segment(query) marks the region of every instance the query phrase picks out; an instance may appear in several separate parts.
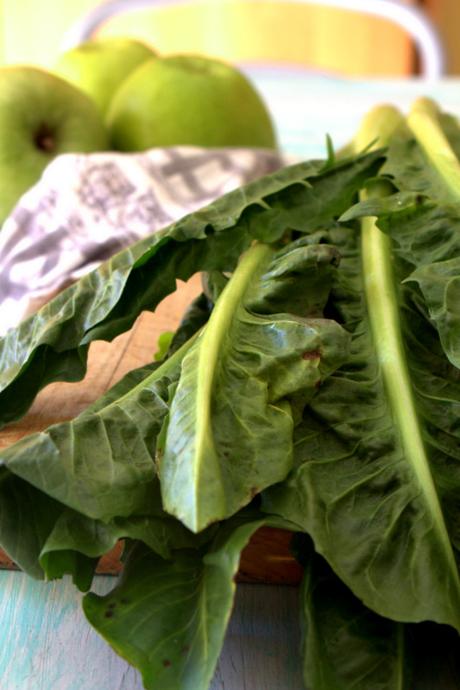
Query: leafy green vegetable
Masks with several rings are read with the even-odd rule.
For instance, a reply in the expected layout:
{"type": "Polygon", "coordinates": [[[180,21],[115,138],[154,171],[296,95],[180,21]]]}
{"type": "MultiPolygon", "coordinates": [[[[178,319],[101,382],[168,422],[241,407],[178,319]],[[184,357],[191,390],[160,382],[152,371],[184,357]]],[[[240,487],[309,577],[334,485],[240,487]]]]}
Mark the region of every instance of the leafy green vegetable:
{"type": "Polygon", "coordinates": [[[458,160],[442,128],[439,109],[436,104],[428,99],[419,99],[413,106],[408,119],[408,124],[422,150],[423,154],[431,164],[430,170],[439,177],[439,181],[442,186],[447,199],[458,203],[460,199],[460,168],[458,160]]]}
{"type": "Polygon", "coordinates": [[[168,385],[179,376],[181,359],[192,342],[188,342],[160,367],[152,367],[153,371],[122,395],[118,395],[119,388],[109,391],[98,402],[71,421],[51,426],[47,431],[33,434],[21,440],[1,453],[2,462],[12,472],[62,503],[90,517],[107,521],[115,517],[150,514],[158,505],[158,485],[153,460],[156,439],[167,411],[168,385]]]}
{"type": "MultiPolygon", "coordinates": [[[[298,288],[309,294],[311,280],[323,283],[323,294],[327,296],[331,266],[337,262],[337,252],[325,245],[305,247],[298,245],[279,261],[269,245],[257,244],[246,252],[216,304],[208,322],[183,361],[180,379],[172,400],[160,458],[160,477],[165,510],[176,516],[193,531],[200,531],[212,522],[229,517],[267,486],[284,479],[291,466],[293,418],[289,398],[301,394],[305,401],[311,397],[322,380],[347,357],[347,334],[334,322],[318,319],[309,320],[287,313],[290,306],[286,293],[286,280],[290,285],[293,266],[299,275],[298,288]],[[281,308],[280,313],[270,314],[270,300],[281,308]],[[262,303],[268,313],[263,315],[257,312],[257,303],[262,303]]],[[[325,304],[315,305],[315,317],[325,304]]],[[[308,307],[308,297],[302,306],[304,312],[308,307]]]]}
{"type": "Polygon", "coordinates": [[[91,623],[123,657],[140,669],[146,690],[207,690],[218,659],[232,608],[235,590],[234,577],[237,571],[241,551],[256,530],[268,522],[266,518],[256,520],[249,517],[234,519],[220,528],[206,550],[177,550],[170,560],[164,560],[145,547],[137,545],[128,556],[120,584],[106,596],[101,597],[91,593],[86,596],[83,603],[85,614],[91,623]]]}
{"type": "MultiPolygon", "coordinates": [[[[313,537],[317,551],[323,555],[346,585],[371,609],[394,620],[418,622],[427,619],[449,624],[460,631],[460,578],[458,568],[458,503],[460,495],[460,474],[451,468],[458,456],[458,418],[460,395],[458,369],[451,364],[430,321],[423,297],[410,280],[411,264],[395,248],[392,236],[384,235],[367,216],[361,226],[328,240],[338,248],[342,258],[337,287],[332,290],[332,304],[346,329],[352,333],[351,355],[347,363],[325,382],[309,405],[295,435],[295,470],[284,484],[268,490],[264,498],[266,510],[291,520],[313,537]]],[[[421,243],[419,253],[428,265],[440,253],[436,239],[434,253],[429,242],[421,243]]],[[[387,207],[387,199],[376,198],[374,208],[387,207]]],[[[363,213],[368,214],[371,200],[363,202],[363,213]]],[[[341,220],[359,215],[356,209],[341,220]]],[[[395,220],[395,236],[401,227],[395,220]]],[[[418,241],[412,226],[412,242],[418,241]]]]}
{"type": "Polygon", "coordinates": [[[52,380],[75,380],[84,375],[88,345],[97,338],[110,339],[130,326],[143,309],[153,309],[182,280],[204,270],[203,294],[192,303],[177,333],[162,346],[161,359],[132,372],[74,420],[33,435],[0,452],[0,542],[30,575],[54,578],[69,572],[80,589],[89,589],[98,557],[123,537],[130,545],[121,582],[106,598],[88,593],[83,604],[89,620],[121,655],[140,668],[149,690],[207,690],[218,657],[233,601],[235,575],[241,550],[260,524],[277,525],[296,532],[305,573],[302,595],[304,675],[313,690],[409,690],[412,659],[407,640],[414,623],[430,620],[460,630],[460,201],[460,127],[428,100],[421,99],[406,120],[387,105],[370,113],[345,159],[330,158],[287,168],[230,194],[114,257],[0,341],[0,399],[2,424],[25,413],[37,391],[52,380]]]}
{"type": "MultiPolygon", "coordinates": [[[[258,279],[275,251],[268,246],[259,244],[248,252],[222,294],[205,329],[195,338],[191,338],[160,366],[152,365],[134,373],[73,420],[52,426],[46,431],[31,435],[2,452],[2,462],[12,472],[63,504],[89,517],[107,522],[117,517],[156,514],[159,505],[158,482],[155,469],[156,439],[167,414],[170,387],[180,379],[169,412],[168,431],[160,464],[163,501],[167,512],[178,516],[192,531],[200,531],[210,523],[230,516],[266,486],[284,478],[290,468],[293,420],[287,396],[302,393],[303,399],[310,397],[319,383],[345,359],[347,336],[336,323],[322,320],[309,321],[283,314],[263,317],[238,306],[249,284],[253,283],[253,299],[257,300],[258,279]],[[241,417],[253,419],[251,429],[241,422],[241,417]],[[182,448],[196,457],[183,459],[182,448]],[[259,470],[264,459],[264,471],[259,470]]],[[[323,273],[326,286],[331,264],[337,262],[336,251],[324,246],[292,249],[288,256],[301,255],[308,289],[308,276],[323,273]]],[[[279,268],[271,278],[263,275],[262,296],[284,289],[283,273],[279,268]]],[[[297,273],[302,271],[298,258],[295,264],[297,273]]]]}
{"type": "Polygon", "coordinates": [[[130,327],[143,309],[153,310],[164,297],[175,290],[177,278],[186,280],[199,271],[232,271],[241,253],[256,239],[266,242],[275,242],[288,231],[307,232],[320,226],[327,226],[346,210],[365,179],[376,170],[381,158],[379,152],[336,163],[335,167],[316,161],[294,165],[228,194],[201,211],[191,214],[169,227],[124,250],[51,301],[36,314],[0,339],[0,425],[13,421],[25,413],[39,390],[52,381],[77,381],[85,375],[88,343],[98,339],[110,340],[130,327]]]}
{"type": "MultiPolygon", "coordinates": [[[[166,517],[162,511],[158,484],[153,481],[149,504],[149,515],[114,519],[108,523],[92,519],[81,513],[69,509],[10,472],[6,467],[1,467],[0,475],[0,543],[14,561],[31,576],[39,578],[45,576],[49,579],[60,577],[65,573],[71,573],[78,587],[84,591],[89,588],[96,564],[97,558],[113,547],[119,537],[129,537],[142,540],[166,558],[168,553],[167,540],[174,521],[166,517]]],[[[150,365],[131,371],[96,402],[87,408],[84,413],[97,421],[97,416],[102,410],[102,427],[104,422],[105,408],[116,405],[133,391],[139,393],[139,386],[146,378],[151,377],[160,365],[152,362],[150,365]]],[[[200,324],[189,319],[176,331],[175,338],[184,342],[193,336],[200,324]]],[[[72,481],[77,485],[83,468],[77,466],[72,481]]],[[[44,438],[37,433],[35,449],[40,448],[44,438]]],[[[179,525],[179,531],[174,527],[175,539],[186,530],[179,525]]],[[[78,508],[85,510],[77,487],[78,508]]],[[[139,440],[139,429],[134,428],[134,438],[139,440]]],[[[64,429],[71,433],[72,426],[64,425],[64,429]]],[[[156,421],[161,426],[161,415],[156,421]]],[[[47,463],[45,455],[43,459],[43,466],[47,463]]],[[[160,412],[164,411],[161,401],[160,406],[160,412]]],[[[91,448],[86,456],[91,457],[91,448]]],[[[72,450],[72,443],[66,450],[72,450]]],[[[130,421],[127,415],[125,422],[130,421]]]]}
{"type": "Polygon", "coordinates": [[[0,466],[0,545],[9,555],[12,560],[23,570],[33,577],[42,578],[43,572],[39,562],[40,553],[56,521],[59,517],[63,509],[61,505],[26,482],[10,473],[6,468],[0,466]]]}
{"type": "Polygon", "coordinates": [[[407,626],[378,616],[364,606],[342,583],[323,559],[315,554],[313,548],[302,539],[299,555],[306,568],[301,590],[301,611],[303,626],[303,637],[304,673],[306,686],[319,690],[347,690],[351,688],[357,690],[405,690],[411,686],[413,661],[407,626]]]}

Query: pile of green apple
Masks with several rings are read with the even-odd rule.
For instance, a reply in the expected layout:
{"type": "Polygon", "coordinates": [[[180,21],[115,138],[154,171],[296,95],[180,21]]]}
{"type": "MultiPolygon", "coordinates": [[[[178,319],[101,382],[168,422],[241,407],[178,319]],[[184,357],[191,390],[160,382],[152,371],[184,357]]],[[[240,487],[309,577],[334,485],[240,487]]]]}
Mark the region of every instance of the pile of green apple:
{"type": "Polygon", "coordinates": [[[87,42],[61,55],[52,71],[25,66],[3,67],[0,71],[0,222],[4,220],[22,194],[39,179],[44,169],[56,155],[68,152],[122,151],[133,152],[160,146],[191,145],[210,147],[247,147],[276,148],[276,140],[273,126],[266,106],[254,87],[237,68],[214,58],[195,55],[159,55],[149,46],[130,38],[114,38],[87,42]]]}

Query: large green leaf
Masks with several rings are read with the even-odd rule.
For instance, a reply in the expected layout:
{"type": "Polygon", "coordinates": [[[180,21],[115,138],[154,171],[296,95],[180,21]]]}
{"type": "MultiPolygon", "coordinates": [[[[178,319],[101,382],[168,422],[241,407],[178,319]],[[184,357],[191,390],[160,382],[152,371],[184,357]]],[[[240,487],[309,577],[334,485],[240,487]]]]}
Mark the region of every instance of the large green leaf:
{"type": "Polygon", "coordinates": [[[158,483],[154,462],[156,439],[167,411],[168,387],[179,376],[181,361],[192,341],[190,341],[160,366],[156,363],[132,372],[95,403],[73,420],[51,426],[45,431],[33,434],[0,452],[0,461],[13,473],[63,504],[87,516],[108,521],[115,517],[156,514],[160,502],[158,483]]]}
{"type": "Polygon", "coordinates": [[[177,516],[189,529],[198,532],[214,521],[229,517],[266,487],[284,479],[292,465],[292,439],[294,420],[291,401],[300,397],[304,404],[315,392],[324,379],[347,358],[348,334],[335,322],[321,317],[328,295],[332,274],[338,261],[337,251],[326,245],[307,245],[302,240],[289,246],[278,254],[268,245],[256,244],[245,254],[218,300],[207,324],[183,360],[180,378],[172,400],[159,456],[161,486],[165,510],[177,516]],[[293,276],[296,280],[296,291],[292,290],[293,276]]]}
{"type": "Polygon", "coordinates": [[[442,113],[436,103],[425,97],[414,102],[406,122],[391,137],[386,155],[387,160],[380,173],[388,176],[395,182],[398,189],[404,191],[412,191],[429,197],[441,203],[460,202],[460,169],[458,163],[458,157],[460,150],[460,128],[456,118],[442,113]]]}
{"type": "MultiPolygon", "coordinates": [[[[246,256],[256,258],[255,265],[242,263],[227,286],[234,298],[222,296],[197,341],[189,340],[160,366],[156,363],[133,372],[75,419],[30,436],[0,452],[0,460],[9,470],[50,496],[87,517],[108,521],[116,517],[151,514],[160,502],[154,461],[158,434],[167,411],[171,385],[181,378],[171,406],[172,433],[167,436],[161,465],[162,491],[166,509],[195,531],[235,512],[264,487],[284,478],[291,466],[293,419],[287,397],[296,395],[306,399],[313,394],[319,382],[346,358],[347,336],[336,323],[318,318],[328,294],[329,275],[337,262],[337,252],[326,245],[303,246],[302,241],[283,249],[271,268],[270,261],[275,252],[267,245],[256,245],[246,256]],[[301,307],[304,312],[313,311],[313,321],[285,313],[258,315],[254,310],[259,295],[263,311],[271,307],[288,308],[290,298],[285,286],[291,284],[293,272],[297,277],[299,288],[312,295],[299,306],[296,295],[293,311],[301,307]],[[202,446],[202,431],[214,437],[216,451],[214,459],[207,448],[202,446]],[[184,477],[177,470],[183,446],[194,458],[184,466],[184,477]],[[202,395],[203,370],[210,380],[209,394],[202,395]],[[206,415],[212,407],[212,426],[206,427],[206,415]],[[247,429],[246,414],[250,416],[254,427],[247,429]],[[247,291],[249,307],[243,305],[247,291]],[[178,416],[184,424],[175,423],[178,416]]],[[[190,331],[193,320],[179,330],[190,331]]]]}
{"type": "Polygon", "coordinates": [[[398,257],[402,272],[399,277],[403,282],[416,284],[420,292],[418,299],[420,309],[425,311],[428,319],[437,329],[445,352],[449,359],[456,367],[460,367],[460,204],[445,204],[437,203],[426,197],[422,199],[417,193],[398,193],[383,199],[369,199],[354,206],[343,217],[344,221],[369,215],[377,217],[377,226],[392,239],[392,253],[398,257]]]}
{"type": "Polygon", "coordinates": [[[93,558],[97,558],[111,550],[119,539],[127,538],[141,541],[153,551],[165,559],[171,558],[172,550],[180,548],[192,548],[199,547],[204,540],[209,539],[210,530],[200,535],[195,535],[190,532],[178,521],[164,513],[158,505],[158,515],[134,516],[126,518],[115,518],[109,522],[104,522],[87,517],[70,509],[65,509],[56,521],[52,530],[41,550],[40,558],[53,552],[64,550],[74,550],[93,558]]]}
{"type": "MultiPolygon", "coordinates": [[[[61,577],[66,573],[71,574],[77,586],[84,591],[89,588],[99,557],[114,547],[119,538],[139,539],[165,558],[169,556],[171,539],[175,548],[191,544],[191,536],[180,523],[165,515],[161,508],[158,484],[153,485],[149,505],[149,515],[138,515],[121,518],[115,518],[108,523],[93,519],[66,507],[3,467],[0,474],[0,545],[19,566],[31,576],[50,579],[61,577]]],[[[160,363],[153,363],[132,371],[82,414],[93,417],[109,406],[116,404],[159,368],[160,363]]],[[[184,319],[174,337],[173,350],[194,334],[209,314],[208,300],[201,300],[184,319]]],[[[158,425],[164,411],[161,405],[158,425]]],[[[201,543],[194,536],[193,545],[201,543]]]]}
{"type": "Polygon", "coordinates": [[[391,139],[385,173],[391,175],[396,195],[381,198],[381,185],[368,198],[342,216],[342,223],[363,216],[362,224],[330,240],[343,256],[336,289],[331,292],[333,309],[353,336],[350,361],[327,381],[310,404],[296,433],[296,468],[286,483],[267,492],[265,508],[294,520],[313,536],[317,550],[322,553],[345,583],[370,608],[397,621],[433,620],[460,629],[459,525],[460,475],[458,470],[460,380],[458,362],[459,323],[455,299],[443,300],[439,295],[450,289],[455,296],[456,267],[442,268],[451,251],[458,253],[455,223],[458,207],[444,202],[453,200],[453,187],[445,174],[460,175],[457,162],[434,118],[425,112],[421,122],[446,147],[448,166],[442,157],[439,169],[433,163],[422,131],[423,146],[402,128],[391,139]],[[370,216],[377,216],[384,235],[370,216]]]}
{"type": "Polygon", "coordinates": [[[165,514],[158,504],[157,515],[133,516],[122,518],[115,518],[109,522],[93,519],[69,509],[64,509],[57,519],[46,540],[41,542],[41,550],[39,554],[39,562],[47,579],[59,578],[66,574],[71,574],[75,583],[81,591],[86,591],[90,588],[95,569],[100,557],[113,549],[120,539],[141,541],[155,553],[165,559],[172,558],[172,551],[181,548],[197,549],[212,537],[213,528],[196,535],[192,534],[178,521],[165,514]]]}
{"type": "Polygon", "coordinates": [[[373,153],[333,165],[322,162],[304,163],[289,167],[228,194],[204,209],[186,217],[171,226],[123,251],[59,295],[17,328],[10,330],[0,342],[0,423],[4,424],[24,414],[38,391],[50,382],[59,380],[76,381],[85,375],[88,344],[97,339],[109,340],[129,328],[143,309],[153,310],[164,297],[175,290],[177,278],[185,280],[198,271],[232,271],[242,251],[248,247],[254,238],[272,242],[291,230],[309,231],[320,226],[327,226],[346,210],[365,179],[375,171],[380,159],[379,153],[373,153]]]}
{"type": "Polygon", "coordinates": [[[459,239],[460,219],[460,166],[458,158],[460,150],[460,128],[457,119],[441,113],[436,104],[428,99],[419,99],[414,105],[408,118],[409,128],[401,128],[389,143],[386,162],[381,172],[390,177],[401,192],[388,199],[375,198],[352,210],[344,216],[357,217],[365,212],[378,217],[378,227],[392,238],[392,250],[404,265],[405,280],[416,283],[422,294],[419,307],[423,304],[430,320],[437,328],[446,354],[456,367],[460,367],[460,243],[459,239]]]}
{"type": "Polygon", "coordinates": [[[146,690],[207,690],[219,656],[232,608],[235,590],[234,577],[238,567],[241,551],[253,533],[267,521],[263,520],[240,520],[221,527],[211,543],[199,550],[177,550],[170,560],[165,560],[142,545],[136,546],[127,558],[121,581],[108,595],[101,597],[90,592],[83,601],[84,611],[89,621],[117,652],[140,670],[146,690]]]}
{"type": "Polygon", "coordinates": [[[358,226],[329,232],[329,241],[339,249],[342,259],[329,305],[352,335],[351,355],[346,364],[325,381],[306,409],[302,422],[295,431],[295,469],[286,482],[265,492],[265,508],[287,518],[312,535],[317,551],[324,555],[337,574],[370,609],[395,620],[416,622],[427,619],[449,624],[460,630],[460,582],[458,569],[460,473],[458,469],[460,377],[458,369],[448,361],[437,334],[420,305],[420,296],[411,283],[403,283],[411,269],[392,249],[394,244],[370,223],[364,223],[362,234],[358,226]]]}
{"type": "Polygon", "coordinates": [[[0,471],[0,546],[21,569],[31,576],[39,579],[43,578],[43,571],[39,561],[41,551],[63,509],[61,505],[26,482],[10,473],[7,469],[2,467],[0,471]]]}
{"type": "Polygon", "coordinates": [[[301,593],[301,610],[303,633],[302,647],[304,663],[304,674],[306,686],[315,690],[408,690],[411,686],[413,660],[411,646],[408,641],[408,626],[381,617],[366,608],[337,577],[323,559],[314,553],[311,548],[302,544],[301,559],[305,567],[301,593]]]}

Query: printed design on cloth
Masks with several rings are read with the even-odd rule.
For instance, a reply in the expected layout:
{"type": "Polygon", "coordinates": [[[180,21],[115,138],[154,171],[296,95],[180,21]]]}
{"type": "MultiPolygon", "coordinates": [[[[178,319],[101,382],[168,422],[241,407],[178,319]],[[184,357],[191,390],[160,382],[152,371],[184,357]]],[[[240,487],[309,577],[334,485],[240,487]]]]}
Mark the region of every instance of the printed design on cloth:
{"type": "Polygon", "coordinates": [[[227,192],[275,170],[284,164],[279,154],[269,151],[245,149],[203,149],[196,147],[174,147],[149,150],[138,155],[109,152],[89,154],[65,154],[56,158],[45,170],[40,181],[23,196],[0,231],[0,335],[32,313],[57,293],[121,249],[207,204],[227,192]]]}

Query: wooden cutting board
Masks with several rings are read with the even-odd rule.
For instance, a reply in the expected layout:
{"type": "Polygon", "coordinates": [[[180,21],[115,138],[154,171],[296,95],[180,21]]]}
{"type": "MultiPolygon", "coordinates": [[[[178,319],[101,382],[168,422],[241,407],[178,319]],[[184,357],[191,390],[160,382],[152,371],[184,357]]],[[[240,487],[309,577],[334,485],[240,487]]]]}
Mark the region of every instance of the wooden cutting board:
{"type": "MultiPolygon", "coordinates": [[[[53,424],[72,419],[132,369],[144,365],[152,360],[161,333],[175,330],[189,302],[202,291],[198,274],[187,283],[179,282],[177,291],[162,302],[154,314],[147,312],[142,313],[130,331],[119,336],[110,343],[99,341],[92,344],[90,348],[87,374],[83,382],[75,383],[58,383],[49,385],[39,394],[27,415],[18,422],[9,426],[0,432],[0,450],[28,434],[42,430],[53,424]]],[[[302,571],[289,552],[290,533],[280,530],[263,528],[257,532],[243,553],[238,577],[239,581],[296,584],[300,581],[302,571]]],[[[120,558],[122,548],[121,542],[114,550],[101,559],[97,572],[113,574],[121,570],[120,558]]],[[[0,567],[15,568],[14,563],[0,550],[0,567]]]]}

